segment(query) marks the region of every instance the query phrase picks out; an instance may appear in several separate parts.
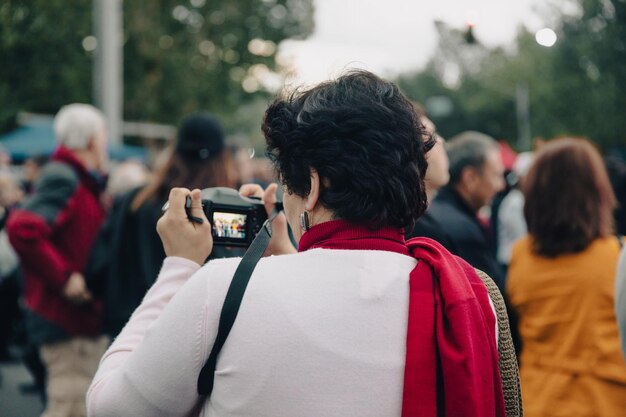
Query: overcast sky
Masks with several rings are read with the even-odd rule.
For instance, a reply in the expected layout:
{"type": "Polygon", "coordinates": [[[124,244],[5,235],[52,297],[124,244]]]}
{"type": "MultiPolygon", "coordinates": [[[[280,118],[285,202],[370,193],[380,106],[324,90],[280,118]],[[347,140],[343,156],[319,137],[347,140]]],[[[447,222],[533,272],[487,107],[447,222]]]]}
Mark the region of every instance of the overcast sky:
{"type": "Polygon", "coordinates": [[[290,81],[296,83],[312,83],[335,76],[345,68],[356,66],[370,70],[385,76],[390,76],[422,67],[434,53],[437,37],[433,21],[440,20],[454,27],[463,27],[469,19],[476,21],[474,33],[479,40],[488,45],[511,45],[521,23],[533,30],[540,29],[546,20],[536,11],[543,8],[547,0],[322,0],[315,0],[315,31],[306,41],[286,41],[281,46],[281,55],[291,58],[298,75],[290,81]]]}

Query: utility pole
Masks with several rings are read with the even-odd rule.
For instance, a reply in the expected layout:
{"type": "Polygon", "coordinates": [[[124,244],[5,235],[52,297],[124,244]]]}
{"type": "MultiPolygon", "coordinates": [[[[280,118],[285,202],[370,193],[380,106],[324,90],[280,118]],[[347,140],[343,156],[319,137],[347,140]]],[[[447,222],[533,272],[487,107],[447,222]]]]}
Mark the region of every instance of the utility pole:
{"type": "Polygon", "coordinates": [[[93,76],[93,88],[96,107],[101,109],[107,118],[108,136],[113,144],[122,144],[123,102],[123,59],[122,38],[123,34],[122,15],[122,0],[93,0],[93,11],[95,34],[98,43],[95,52],[95,62],[93,76]]]}

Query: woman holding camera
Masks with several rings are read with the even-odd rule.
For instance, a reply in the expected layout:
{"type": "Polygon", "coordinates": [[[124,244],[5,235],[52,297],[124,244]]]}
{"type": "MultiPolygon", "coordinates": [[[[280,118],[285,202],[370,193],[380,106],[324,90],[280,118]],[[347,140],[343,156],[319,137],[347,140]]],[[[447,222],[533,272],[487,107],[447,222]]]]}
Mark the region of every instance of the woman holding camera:
{"type": "MultiPolygon", "coordinates": [[[[198,375],[215,342],[221,308],[239,259],[214,260],[201,267],[213,247],[211,228],[201,207],[199,190],[172,189],[168,209],[157,225],[167,256],[158,279],[102,361],[87,398],[90,416],[363,416],[500,416],[520,414],[503,401],[503,392],[514,388],[507,376],[502,386],[497,341],[502,345],[511,341],[500,311],[496,322],[492,301],[499,312],[502,302],[496,291],[490,300],[487,288],[474,269],[433,241],[418,238],[405,243],[402,233],[424,212],[427,203],[423,178],[427,167],[425,154],[432,145],[410,103],[394,85],[364,71],[355,71],[306,91],[277,99],[267,110],[262,128],[283,185],[285,213],[276,217],[266,255],[253,272],[235,322],[217,361],[213,390],[209,398],[197,394],[198,375]],[[191,194],[191,215],[204,221],[191,224],[185,212],[185,199],[191,194]],[[290,224],[299,250],[290,243],[286,224],[290,224]]],[[[273,183],[264,193],[258,186],[243,186],[241,194],[263,196],[269,212],[273,209],[276,188],[273,183]]]]}

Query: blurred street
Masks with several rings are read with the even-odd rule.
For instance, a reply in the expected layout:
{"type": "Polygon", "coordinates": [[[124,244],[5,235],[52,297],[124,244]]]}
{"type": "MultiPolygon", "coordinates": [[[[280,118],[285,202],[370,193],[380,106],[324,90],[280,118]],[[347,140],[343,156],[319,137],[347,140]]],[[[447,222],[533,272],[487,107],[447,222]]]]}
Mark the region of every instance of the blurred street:
{"type": "Polygon", "coordinates": [[[42,410],[42,404],[38,394],[31,392],[26,394],[20,391],[20,386],[32,384],[32,379],[22,364],[18,362],[2,362],[0,365],[0,417],[36,417],[40,415],[42,410]]]}

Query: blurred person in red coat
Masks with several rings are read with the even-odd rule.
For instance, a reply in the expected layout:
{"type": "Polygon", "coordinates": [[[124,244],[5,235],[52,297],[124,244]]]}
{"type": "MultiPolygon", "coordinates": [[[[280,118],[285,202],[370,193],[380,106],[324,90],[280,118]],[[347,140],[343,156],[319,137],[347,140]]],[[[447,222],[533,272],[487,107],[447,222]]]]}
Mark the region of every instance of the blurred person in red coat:
{"type": "Polygon", "coordinates": [[[11,243],[20,258],[24,281],[24,296],[27,312],[26,324],[30,340],[38,345],[47,373],[46,389],[48,400],[43,416],[86,416],[84,397],[99,360],[108,343],[106,338],[100,335],[100,304],[93,299],[85,284],[83,273],[92,244],[105,215],[101,202],[104,173],[107,162],[105,121],[101,112],[92,106],[84,104],[71,104],[62,108],[55,117],[54,126],[58,147],[34,184],[34,191],[21,207],[12,212],[7,222],[7,229],[11,243]]]}

